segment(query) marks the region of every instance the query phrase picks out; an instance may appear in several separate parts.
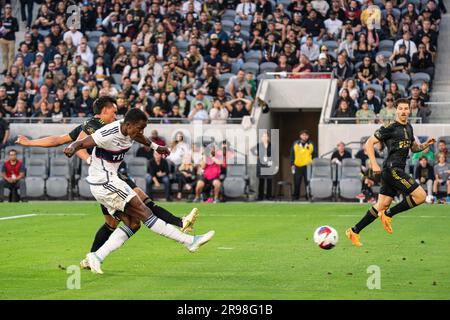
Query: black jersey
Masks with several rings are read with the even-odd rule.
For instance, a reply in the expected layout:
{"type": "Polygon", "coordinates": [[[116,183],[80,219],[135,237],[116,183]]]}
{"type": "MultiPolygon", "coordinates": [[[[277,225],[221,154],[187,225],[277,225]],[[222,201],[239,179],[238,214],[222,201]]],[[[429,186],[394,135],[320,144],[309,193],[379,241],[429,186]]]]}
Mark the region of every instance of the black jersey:
{"type": "Polygon", "coordinates": [[[83,131],[88,135],[92,134],[97,130],[104,126],[105,122],[101,119],[96,117],[93,117],[88,120],[87,120],[82,124],[73,129],[69,134],[69,135],[72,140],[73,141],[77,140],[78,137],[82,130],[83,131]]]}
{"type": "Polygon", "coordinates": [[[395,122],[388,125],[383,126],[374,133],[374,136],[386,146],[388,150],[388,156],[383,164],[383,168],[399,168],[404,169],[406,165],[406,161],[409,154],[409,151],[414,141],[413,127],[409,123],[405,124],[395,122]]]}

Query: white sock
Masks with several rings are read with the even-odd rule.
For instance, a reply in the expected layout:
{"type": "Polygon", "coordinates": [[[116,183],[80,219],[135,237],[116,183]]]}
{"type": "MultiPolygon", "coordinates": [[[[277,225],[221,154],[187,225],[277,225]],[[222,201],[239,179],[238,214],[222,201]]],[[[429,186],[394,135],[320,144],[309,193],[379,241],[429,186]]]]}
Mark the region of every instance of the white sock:
{"type": "Polygon", "coordinates": [[[103,262],[106,257],[111,253],[121,247],[134,233],[128,226],[124,225],[118,228],[113,232],[105,243],[95,253],[99,259],[103,262]]]}
{"type": "Polygon", "coordinates": [[[144,223],[148,228],[154,232],[183,244],[188,245],[192,243],[194,237],[186,234],[182,232],[178,229],[171,225],[166,223],[162,220],[153,215],[148,219],[144,223]]]}

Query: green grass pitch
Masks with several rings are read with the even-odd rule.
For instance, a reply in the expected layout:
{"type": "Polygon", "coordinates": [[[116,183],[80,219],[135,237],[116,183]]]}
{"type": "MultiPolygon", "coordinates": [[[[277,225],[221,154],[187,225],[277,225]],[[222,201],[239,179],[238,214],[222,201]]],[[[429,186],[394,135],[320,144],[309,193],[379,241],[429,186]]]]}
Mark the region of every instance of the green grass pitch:
{"type": "MultiPolygon", "coordinates": [[[[143,227],[124,247],[110,255],[103,265],[104,275],[97,275],[85,270],[81,271],[81,289],[68,289],[66,284],[69,276],[65,268],[78,264],[90,247],[94,234],[103,221],[98,205],[93,202],[32,202],[23,204],[0,204],[0,299],[450,299],[450,207],[443,205],[425,205],[394,218],[394,235],[388,235],[377,220],[362,233],[363,248],[353,248],[343,233],[347,227],[354,224],[368,210],[368,205],[322,204],[299,204],[277,203],[267,204],[235,203],[198,205],[200,214],[196,227],[197,233],[213,229],[217,232],[215,238],[197,253],[191,254],[179,244],[158,236],[143,227]],[[322,250],[313,244],[312,235],[316,227],[329,224],[339,231],[340,241],[333,250],[322,250]],[[371,274],[366,271],[371,264],[380,267],[381,289],[368,290],[367,281],[371,274]],[[16,219],[4,218],[19,215],[33,215],[16,219]]],[[[162,204],[178,215],[186,214],[194,204],[162,204]]]]}

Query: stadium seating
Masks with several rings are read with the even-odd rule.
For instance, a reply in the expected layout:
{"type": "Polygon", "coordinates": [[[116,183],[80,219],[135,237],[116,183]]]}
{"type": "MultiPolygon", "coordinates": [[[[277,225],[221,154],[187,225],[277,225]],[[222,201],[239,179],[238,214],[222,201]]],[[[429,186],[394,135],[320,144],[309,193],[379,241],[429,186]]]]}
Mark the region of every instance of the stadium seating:
{"type": "Polygon", "coordinates": [[[46,182],[46,192],[49,197],[56,198],[63,198],[69,196],[69,189],[71,178],[69,160],[66,158],[52,158],[50,162],[50,172],[49,177],[46,182]]]}
{"type": "Polygon", "coordinates": [[[341,166],[339,166],[338,175],[338,182],[339,180],[338,189],[338,194],[340,198],[347,199],[354,199],[361,191],[361,161],[358,159],[343,159],[341,166]]]}
{"type": "Polygon", "coordinates": [[[80,178],[79,176],[77,185],[78,189],[78,194],[80,198],[87,199],[92,199],[94,198],[90,190],[90,186],[86,180],[87,175],[88,177],[88,172],[89,166],[84,160],[81,164],[80,178]]]}
{"type": "Polygon", "coordinates": [[[248,196],[248,189],[249,179],[247,173],[247,167],[245,161],[240,164],[242,162],[236,162],[239,164],[233,164],[227,166],[227,171],[226,176],[223,182],[223,188],[225,196],[231,198],[236,198],[240,197],[244,195],[248,196]]]}
{"type": "Polygon", "coordinates": [[[311,201],[318,199],[322,199],[331,198],[333,195],[333,181],[334,176],[331,165],[329,159],[317,158],[313,160],[310,170],[308,170],[308,179],[309,183],[308,188],[308,194],[311,201]]]}
{"type": "Polygon", "coordinates": [[[148,162],[146,158],[132,158],[127,162],[128,172],[129,176],[135,181],[136,185],[142,189],[142,190],[146,190],[146,179],[148,175],[148,162]]]}
{"type": "Polygon", "coordinates": [[[27,171],[25,180],[27,191],[27,197],[32,198],[39,198],[45,196],[45,181],[47,178],[47,170],[46,161],[43,159],[36,159],[30,158],[27,163],[27,171]]]}

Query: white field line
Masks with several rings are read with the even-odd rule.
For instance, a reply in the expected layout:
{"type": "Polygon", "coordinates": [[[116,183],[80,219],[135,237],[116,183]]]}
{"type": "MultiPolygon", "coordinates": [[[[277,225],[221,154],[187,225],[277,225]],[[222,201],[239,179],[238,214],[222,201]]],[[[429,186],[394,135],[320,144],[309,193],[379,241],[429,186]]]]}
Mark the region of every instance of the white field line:
{"type": "Polygon", "coordinates": [[[27,214],[23,215],[20,215],[5,217],[0,218],[0,220],[8,220],[24,218],[33,217],[37,215],[35,214],[27,214]]]}
{"type": "Polygon", "coordinates": [[[1,217],[0,220],[9,220],[16,219],[33,217],[38,216],[85,216],[88,214],[82,214],[76,213],[72,214],[68,213],[61,213],[47,214],[44,213],[40,214],[28,214],[11,216],[5,217],[1,217]]]}

